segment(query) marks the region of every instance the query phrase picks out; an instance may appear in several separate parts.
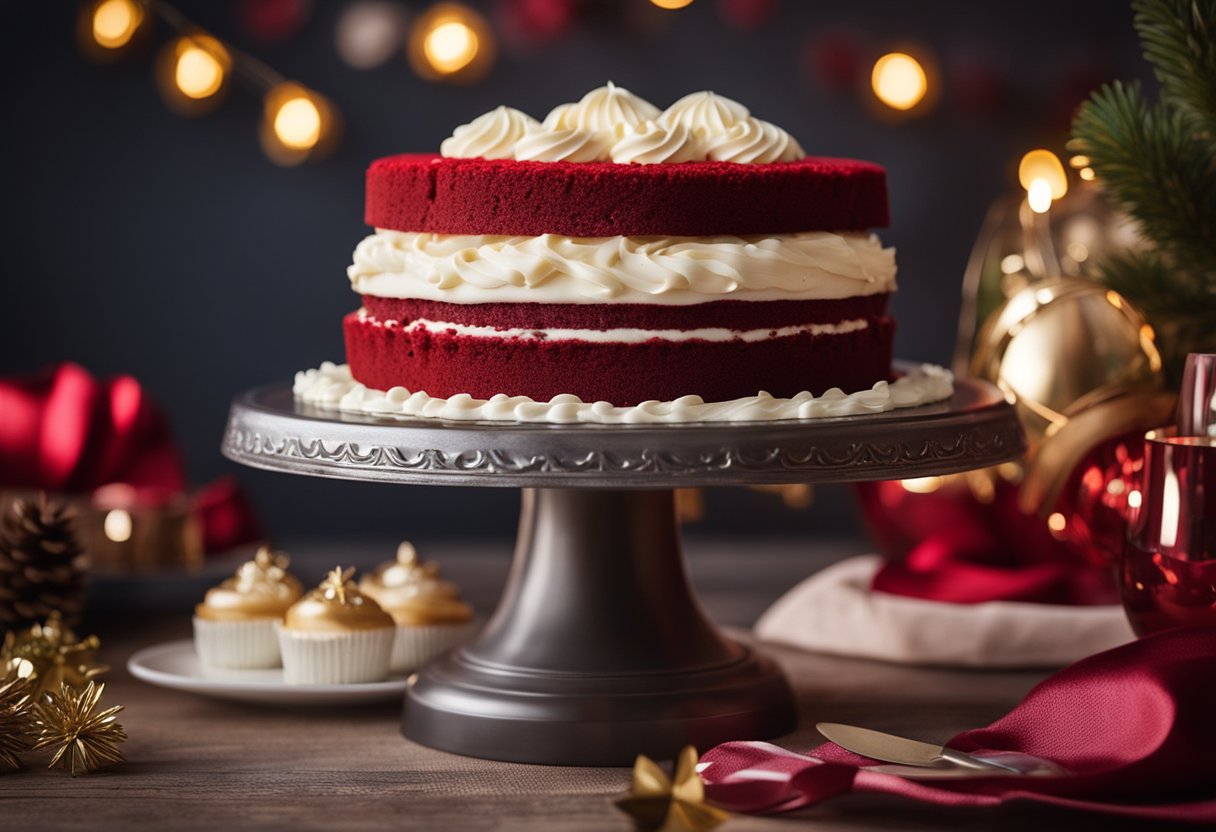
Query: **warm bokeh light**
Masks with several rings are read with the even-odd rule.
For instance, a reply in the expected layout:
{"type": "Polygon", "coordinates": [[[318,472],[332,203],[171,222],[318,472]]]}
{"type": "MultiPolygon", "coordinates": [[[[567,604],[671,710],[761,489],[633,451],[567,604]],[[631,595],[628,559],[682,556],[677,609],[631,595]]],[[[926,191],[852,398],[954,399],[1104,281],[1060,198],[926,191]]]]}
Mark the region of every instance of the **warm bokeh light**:
{"type": "Polygon", "coordinates": [[[308,97],[300,96],[283,103],[274,117],[273,126],[274,132],[280,141],[289,148],[304,150],[310,149],[318,143],[321,133],[321,116],[317,107],[308,97]]]}
{"type": "Polygon", "coordinates": [[[423,47],[426,58],[434,70],[442,74],[449,74],[457,72],[470,64],[476,57],[479,47],[479,39],[473,29],[462,21],[452,20],[438,25],[427,34],[424,40],[423,47]]]}
{"type": "Polygon", "coordinates": [[[1091,163],[1089,156],[1078,154],[1070,157],[1069,162],[1070,166],[1074,168],[1083,168],[1088,167],[1091,163]]]}
{"type": "Polygon", "coordinates": [[[932,493],[938,490],[945,483],[945,478],[941,476],[927,476],[929,477],[912,478],[900,480],[900,483],[904,490],[912,493],[925,494],[932,493]]]}
{"type": "Polygon", "coordinates": [[[1096,177],[1096,173],[1092,167],[1084,167],[1079,170],[1078,174],[1081,179],[1085,181],[1093,181],[1096,177]]]}
{"type": "Polygon", "coordinates": [[[1067,526],[1067,520],[1065,516],[1058,512],[1054,512],[1048,517],[1047,524],[1050,531],[1055,535],[1063,532],[1067,526]]]}
{"type": "Polygon", "coordinates": [[[106,514],[103,521],[103,532],[109,540],[120,543],[128,541],[132,537],[133,527],[132,518],[129,512],[123,509],[113,509],[106,514]]]}
{"type": "Polygon", "coordinates": [[[168,105],[180,113],[188,116],[199,115],[211,111],[221,103],[229,85],[232,65],[232,58],[226,47],[218,40],[206,34],[196,33],[177,38],[164,46],[157,60],[157,82],[163,97],[168,105]]]}
{"type": "Polygon", "coordinates": [[[1046,213],[1050,208],[1052,201],[1052,191],[1051,186],[1047,179],[1039,177],[1033,180],[1027,192],[1027,201],[1032,211],[1039,214],[1046,213]]]}
{"type": "Polygon", "coordinates": [[[133,38],[144,18],[143,6],[131,0],[103,0],[92,9],[92,36],[97,45],[105,49],[116,50],[126,46],[133,38]]]}
{"type": "Polygon", "coordinates": [[[205,45],[188,42],[178,53],[174,74],[174,82],[183,95],[192,99],[202,99],[210,97],[220,90],[224,82],[226,69],[217,51],[205,45]]]}
{"type": "Polygon", "coordinates": [[[337,130],[336,114],[332,106],[325,97],[301,85],[291,82],[283,82],[274,87],[266,94],[261,131],[262,144],[268,155],[279,164],[294,165],[332,147],[337,130]]]}
{"type": "Polygon", "coordinates": [[[675,10],[684,8],[691,4],[694,0],[649,0],[652,4],[660,8],[670,10],[675,10]]]}
{"type": "Polygon", "coordinates": [[[913,57],[905,53],[893,52],[881,56],[874,65],[871,78],[873,92],[880,102],[893,109],[903,111],[912,109],[924,99],[928,89],[928,80],[924,67],[913,57]]]}
{"type": "Polygon", "coordinates": [[[471,9],[459,3],[440,3],[419,16],[410,33],[408,54],[412,66],[419,75],[430,80],[447,80],[459,82],[471,82],[483,77],[493,61],[495,48],[493,34],[485,18],[471,9]]]}
{"type": "Polygon", "coordinates": [[[1027,152],[1020,161],[1018,169],[1018,176],[1021,186],[1029,191],[1035,180],[1042,179],[1048,183],[1051,199],[1058,200],[1067,193],[1068,185],[1066,172],[1058,156],[1049,150],[1040,148],[1027,152]]]}

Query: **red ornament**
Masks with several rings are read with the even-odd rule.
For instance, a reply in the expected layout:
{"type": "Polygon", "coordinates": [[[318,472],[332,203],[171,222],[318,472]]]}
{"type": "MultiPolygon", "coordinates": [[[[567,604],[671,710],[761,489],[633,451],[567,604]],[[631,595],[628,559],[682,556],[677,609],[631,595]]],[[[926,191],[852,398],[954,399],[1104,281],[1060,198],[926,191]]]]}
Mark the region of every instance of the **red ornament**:
{"type": "Polygon", "coordinates": [[[265,42],[282,42],[295,36],[304,28],[311,16],[312,4],[309,0],[241,0],[238,6],[238,16],[243,27],[252,37],[265,42]]]}
{"type": "Polygon", "coordinates": [[[521,45],[533,46],[556,41],[568,35],[576,20],[577,8],[574,0],[498,0],[496,14],[505,42],[521,45]]]}
{"type": "Polygon", "coordinates": [[[807,72],[814,82],[825,89],[836,92],[856,90],[862,81],[865,69],[860,38],[848,32],[826,32],[809,37],[804,50],[804,64],[807,72]]]}
{"type": "Polygon", "coordinates": [[[726,23],[734,28],[744,31],[755,31],[763,27],[772,20],[779,8],[779,0],[718,0],[718,13],[726,23]]]}
{"type": "Polygon", "coordinates": [[[1073,471],[1053,508],[1064,520],[1062,536],[1096,564],[1107,565],[1117,562],[1123,548],[1126,534],[1129,500],[1140,500],[1140,478],[1144,462],[1144,443],[1142,430],[1103,442],[1093,449],[1073,471]]]}

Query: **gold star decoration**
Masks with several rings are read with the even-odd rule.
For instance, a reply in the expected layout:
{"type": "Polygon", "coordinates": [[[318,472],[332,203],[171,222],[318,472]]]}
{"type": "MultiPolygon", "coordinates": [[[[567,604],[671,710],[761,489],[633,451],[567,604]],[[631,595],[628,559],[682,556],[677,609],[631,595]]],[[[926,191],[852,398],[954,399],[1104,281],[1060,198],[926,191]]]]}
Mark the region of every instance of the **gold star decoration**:
{"type": "Polygon", "coordinates": [[[64,624],[58,612],[51,614],[44,623],[34,625],[26,630],[7,633],[0,649],[0,673],[23,664],[29,665],[30,670],[27,674],[33,683],[32,697],[37,698],[44,692],[56,690],[62,685],[78,688],[107,672],[109,667],[96,661],[96,653],[101,644],[95,635],[81,640],[64,624]]]}
{"type": "Polygon", "coordinates": [[[28,676],[28,665],[15,665],[0,677],[0,773],[18,769],[22,766],[18,755],[30,749],[32,743],[29,728],[33,704],[32,691],[33,685],[28,676]]]}
{"type": "Polygon", "coordinates": [[[687,746],[679,755],[673,780],[647,756],[639,755],[634,766],[631,793],[615,801],[618,807],[633,818],[638,829],[648,832],[706,832],[729,819],[730,813],[704,802],[704,784],[696,770],[698,755],[695,747],[687,746]]]}
{"type": "Polygon", "coordinates": [[[100,711],[98,707],[105,685],[89,681],[83,689],[77,690],[64,684],[57,693],[48,693],[35,708],[34,723],[37,736],[31,750],[54,749],[48,768],[68,770],[72,776],[125,760],[117,745],[127,739],[122,726],[116,722],[116,714],[123,709],[120,705],[100,711]]]}
{"type": "Polygon", "coordinates": [[[332,569],[318,587],[325,599],[330,600],[335,600],[345,605],[347,593],[355,571],[353,567],[345,569],[339,566],[332,569]]]}

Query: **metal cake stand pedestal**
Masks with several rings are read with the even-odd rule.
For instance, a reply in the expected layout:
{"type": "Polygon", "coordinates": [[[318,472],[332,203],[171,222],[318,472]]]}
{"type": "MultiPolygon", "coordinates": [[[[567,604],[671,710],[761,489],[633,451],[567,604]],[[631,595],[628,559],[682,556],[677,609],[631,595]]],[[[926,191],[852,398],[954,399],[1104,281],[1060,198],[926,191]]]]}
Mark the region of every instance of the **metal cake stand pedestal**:
{"type": "Polygon", "coordinates": [[[961,379],[950,401],[873,415],[798,421],[664,425],[560,425],[381,418],[319,409],[295,401],[288,386],[258,388],[234,400],[223,445],[225,457],[258,468],[332,478],[399,483],[523,488],[522,512],[514,560],[500,605],[476,641],[428,665],[411,679],[404,710],[403,734],[426,745],[466,755],[521,762],[588,765],[629,765],[639,753],[667,759],[688,743],[703,749],[726,740],[773,737],[795,728],[792,692],[778,667],[762,654],[721,635],[704,614],[688,582],[674,510],[674,487],[762,483],[816,483],[904,478],[962,471],[1017,458],[1025,444],[1015,413],[995,387],[961,379]]]}

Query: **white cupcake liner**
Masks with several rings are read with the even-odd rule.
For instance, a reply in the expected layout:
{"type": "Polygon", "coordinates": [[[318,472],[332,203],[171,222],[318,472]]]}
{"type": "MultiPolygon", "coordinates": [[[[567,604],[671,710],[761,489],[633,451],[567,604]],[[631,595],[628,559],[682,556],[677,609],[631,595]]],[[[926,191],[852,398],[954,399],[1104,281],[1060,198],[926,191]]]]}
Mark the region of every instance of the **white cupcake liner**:
{"type": "Polygon", "coordinates": [[[394,640],[394,630],[388,627],[339,633],[290,630],[281,626],[278,630],[285,682],[289,684],[348,684],[382,681],[388,673],[390,656],[394,640]]]}
{"type": "Polygon", "coordinates": [[[475,628],[473,621],[466,622],[415,626],[397,626],[393,646],[390,665],[391,672],[412,671],[467,640],[473,635],[475,628]]]}
{"type": "Polygon", "coordinates": [[[195,616],[193,620],[195,649],[203,666],[222,669],[268,669],[280,667],[281,662],[279,641],[276,631],[278,619],[269,618],[241,621],[216,621],[195,616]]]}

